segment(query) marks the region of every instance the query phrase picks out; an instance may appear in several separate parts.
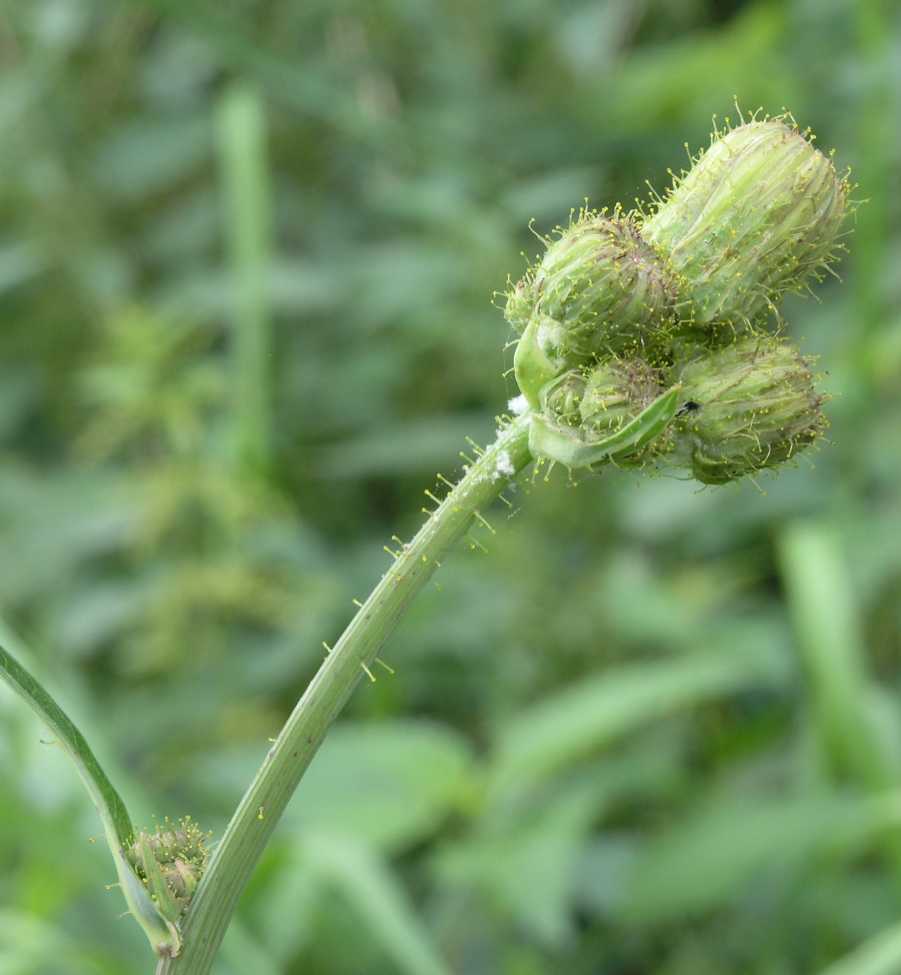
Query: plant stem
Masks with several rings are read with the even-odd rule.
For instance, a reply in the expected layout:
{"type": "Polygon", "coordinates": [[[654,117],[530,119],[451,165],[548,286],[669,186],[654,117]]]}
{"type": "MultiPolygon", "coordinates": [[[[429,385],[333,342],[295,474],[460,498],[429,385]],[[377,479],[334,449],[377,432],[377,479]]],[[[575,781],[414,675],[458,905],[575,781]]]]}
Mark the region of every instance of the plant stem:
{"type": "Polygon", "coordinates": [[[458,540],[531,458],[528,447],[528,415],[516,418],[499,432],[497,440],[478,457],[409,544],[405,545],[323,663],[287,721],[241,801],[213,855],[183,925],[183,948],[178,957],[160,959],[156,975],[207,975],[241,893],[286,806],[330,726],[344,706],[367,667],[373,664],[377,653],[402,618],[413,598],[430,578],[444,552],[458,540]]]}
{"type": "Polygon", "coordinates": [[[220,149],[232,276],[237,287],[231,344],[234,358],[235,450],[239,469],[254,476],[268,472],[271,458],[271,343],[267,275],[270,248],[270,221],[269,178],[266,160],[266,124],[262,99],[252,87],[241,85],[229,90],[223,98],[220,110],[220,149]]]}

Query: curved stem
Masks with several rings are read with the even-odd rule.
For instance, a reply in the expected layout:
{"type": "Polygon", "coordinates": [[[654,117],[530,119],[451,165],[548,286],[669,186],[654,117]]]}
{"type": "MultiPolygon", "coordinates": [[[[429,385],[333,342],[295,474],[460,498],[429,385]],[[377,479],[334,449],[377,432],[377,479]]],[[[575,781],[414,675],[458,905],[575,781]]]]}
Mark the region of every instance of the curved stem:
{"type": "Polygon", "coordinates": [[[442,554],[463,535],[472,523],[531,459],[528,447],[528,415],[517,418],[500,431],[494,444],[485,450],[397,557],[323,663],[290,716],[241,801],[215,851],[183,925],[183,947],[178,957],[160,959],[156,975],[207,975],[240,896],[281,815],[330,726],[344,706],[360,678],[405,613],[408,605],[433,573],[442,554]]]}

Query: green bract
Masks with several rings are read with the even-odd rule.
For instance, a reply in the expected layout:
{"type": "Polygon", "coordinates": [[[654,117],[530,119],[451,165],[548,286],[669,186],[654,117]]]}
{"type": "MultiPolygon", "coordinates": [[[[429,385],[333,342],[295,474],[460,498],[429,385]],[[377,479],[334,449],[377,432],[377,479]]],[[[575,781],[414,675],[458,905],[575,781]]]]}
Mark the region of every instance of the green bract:
{"type": "Polygon", "coordinates": [[[696,479],[706,484],[722,484],[788,460],[817,440],[826,424],[820,408],[823,398],[816,392],[809,364],[789,342],[768,336],[751,336],[674,369],[675,377],[682,386],[682,406],[672,426],[674,445],[671,457],[674,465],[688,469],[696,479]]]}
{"type": "Polygon", "coordinates": [[[848,181],[837,176],[834,166],[799,130],[779,119],[750,122],[714,139],[642,228],[643,237],[667,255],[680,280],[682,295],[695,325],[703,327],[718,324],[741,326],[765,316],[786,292],[802,290],[836,259],[837,241],[847,209],[848,181]]]}
{"type": "Polygon", "coordinates": [[[206,866],[208,855],[206,844],[207,837],[189,817],[175,824],[167,823],[151,832],[142,831],[136,835],[127,853],[128,857],[138,876],[144,884],[161,914],[173,924],[177,923],[189,904],[206,866]]]}
{"type": "Polygon", "coordinates": [[[549,245],[542,261],[509,291],[505,314],[510,324],[523,333],[517,347],[514,363],[518,385],[531,404],[537,407],[540,390],[547,382],[574,366],[585,364],[602,355],[639,354],[662,336],[673,322],[677,283],[654,249],[643,240],[632,217],[619,215],[611,216],[584,210],[576,221],[549,245]]]}

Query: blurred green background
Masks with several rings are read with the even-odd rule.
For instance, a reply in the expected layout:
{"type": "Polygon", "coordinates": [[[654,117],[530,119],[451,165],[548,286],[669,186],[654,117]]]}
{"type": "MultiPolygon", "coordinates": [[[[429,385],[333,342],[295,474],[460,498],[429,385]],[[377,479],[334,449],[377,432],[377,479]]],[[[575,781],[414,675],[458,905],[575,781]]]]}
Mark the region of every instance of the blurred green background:
{"type": "MultiPolygon", "coordinates": [[[[733,105],[791,110],[854,175],[860,208],[842,276],[785,309],[792,333],[818,361],[831,399],[829,443],[778,476],[718,489],[613,471],[573,487],[562,474],[524,484],[477,537],[488,553],[461,546],[418,602],[383,654],[397,672],[360,687],[303,784],[241,904],[216,973],[690,975],[901,972],[901,98],[901,8],[888,0],[495,0],[3,0],[0,4],[0,637],[38,671],[81,724],[140,822],[188,813],[219,833],[252,772],[332,641],[389,562],[383,546],[415,532],[436,471],[454,476],[467,435],[483,443],[513,388],[511,335],[491,297],[540,248],[527,226],[546,232],[582,203],[633,202],[706,141],[712,115],[737,117],[733,105]]],[[[98,822],[73,772],[34,718],[4,690],[0,695],[0,972],[4,975],[136,975],[153,969],[140,929],[125,918],[98,822]]]]}

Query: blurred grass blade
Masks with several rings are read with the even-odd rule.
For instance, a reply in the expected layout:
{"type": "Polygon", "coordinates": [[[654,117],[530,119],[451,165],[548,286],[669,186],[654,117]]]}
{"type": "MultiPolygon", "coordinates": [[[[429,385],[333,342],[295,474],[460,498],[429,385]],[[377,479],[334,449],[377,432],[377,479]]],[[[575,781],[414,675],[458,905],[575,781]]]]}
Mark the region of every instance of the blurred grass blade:
{"type": "Polygon", "coordinates": [[[252,972],[256,975],[280,975],[282,969],[271,959],[268,948],[259,942],[245,925],[236,919],[230,926],[223,942],[222,954],[224,963],[237,975],[252,972]]]}
{"type": "Polygon", "coordinates": [[[70,939],[55,925],[33,914],[24,911],[0,910],[0,975],[30,975],[34,973],[52,973],[58,975],[64,971],[68,975],[96,975],[96,968],[70,939]],[[59,964],[61,958],[65,958],[65,967],[59,964]]]}
{"type": "Polygon", "coordinates": [[[332,837],[317,834],[304,847],[307,856],[322,875],[337,883],[356,909],[374,936],[379,939],[395,963],[395,971],[412,975],[450,975],[450,970],[437,953],[426,930],[392,874],[368,848],[346,836],[332,837]]]}
{"type": "Polygon", "coordinates": [[[749,796],[746,801],[715,802],[686,822],[647,844],[623,886],[621,912],[624,918],[635,923],[652,924],[698,916],[752,889],[767,869],[783,872],[802,869],[816,854],[828,851],[841,859],[860,855],[862,848],[895,832],[901,824],[901,794],[891,793],[875,798],[850,798],[836,795],[758,799],[749,796]]]}
{"type": "MultiPolygon", "coordinates": [[[[349,135],[357,134],[366,123],[366,117],[353,93],[322,71],[283,55],[273,46],[265,43],[250,16],[243,20],[233,15],[223,15],[222,6],[193,0],[190,4],[179,0],[128,0],[133,7],[155,9],[159,14],[174,21],[180,21],[205,47],[214,52],[217,61],[253,78],[282,103],[302,113],[305,120],[313,119],[322,121],[349,135]]],[[[374,138],[385,131],[393,135],[396,130],[389,119],[380,118],[380,129],[368,126],[374,138]]],[[[388,143],[388,135],[382,135],[382,142],[388,143]]]]}
{"type": "Polygon", "coordinates": [[[494,787],[498,792],[536,780],[581,757],[638,727],[705,700],[745,689],[780,682],[782,670],[779,659],[761,649],[756,656],[722,653],[696,655],[688,658],[634,665],[596,675],[556,694],[521,713],[502,729],[494,770],[494,787]]]}
{"type": "Polygon", "coordinates": [[[850,775],[860,783],[874,787],[885,787],[898,780],[893,756],[879,731],[872,699],[873,695],[864,670],[864,652],[850,584],[836,540],[829,529],[814,523],[798,523],[787,528],[780,539],[779,548],[783,577],[800,649],[809,677],[819,740],[836,773],[850,775]]]}
{"type": "Polygon", "coordinates": [[[901,970],[901,922],[881,932],[868,940],[848,955],[821,971],[820,975],[897,975],[901,970]]]}
{"type": "Polygon", "coordinates": [[[132,914],[144,930],[154,948],[177,948],[179,941],[177,931],[161,917],[126,859],[125,854],[134,832],[125,804],[99,764],[85,738],[44,687],[13,657],[0,646],[0,676],[14,692],[26,702],[56,737],[56,741],[71,759],[101,819],[106,839],[114,860],[120,885],[132,914]]]}
{"type": "Polygon", "coordinates": [[[239,466],[251,472],[261,472],[269,468],[271,434],[270,405],[270,346],[268,288],[267,278],[270,247],[269,187],[265,148],[265,118],[262,100],[255,90],[246,86],[239,86],[226,92],[220,107],[220,146],[231,265],[236,287],[233,340],[236,417],[235,439],[239,466]]]}

